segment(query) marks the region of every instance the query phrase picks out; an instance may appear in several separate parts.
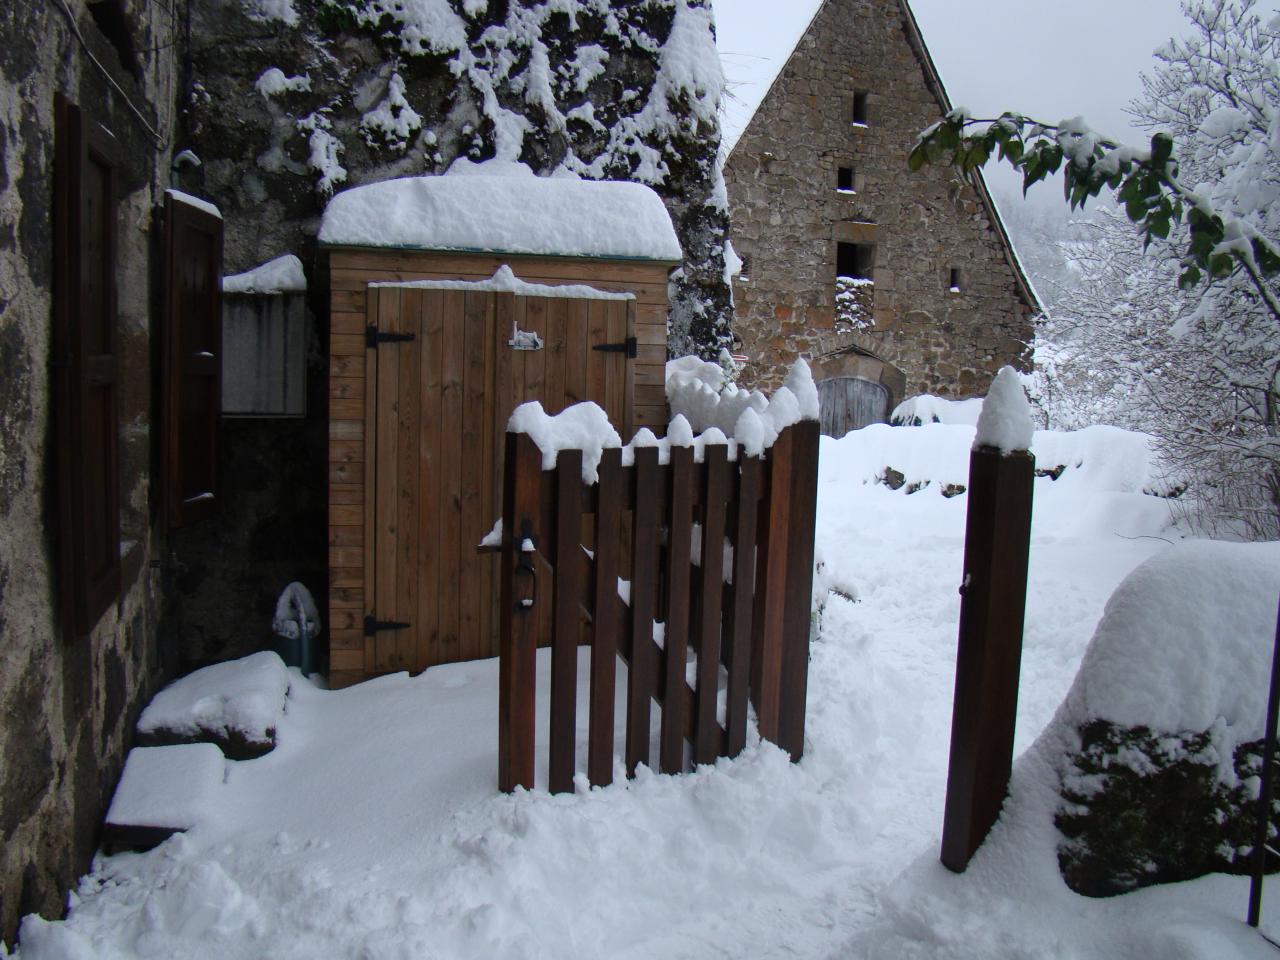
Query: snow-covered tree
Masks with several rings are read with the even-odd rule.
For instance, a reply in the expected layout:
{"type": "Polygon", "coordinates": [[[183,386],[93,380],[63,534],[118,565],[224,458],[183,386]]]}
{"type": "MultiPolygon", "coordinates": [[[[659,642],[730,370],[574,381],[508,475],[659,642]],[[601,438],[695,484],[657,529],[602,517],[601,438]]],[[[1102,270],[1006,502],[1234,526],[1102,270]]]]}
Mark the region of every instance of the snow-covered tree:
{"type": "Polygon", "coordinates": [[[190,88],[184,106],[182,144],[202,157],[205,186],[224,212],[227,259],[233,264],[260,263],[259,248],[295,250],[308,260],[319,212],[335,190],[394,177],[445,173],[457,159],[520,161],[539,175],[634,181],[651,186],[666,202],[685,256],[671,284],[672,344],[713,359],[730,343],[731,293],[724,271],[729,206],[717,157],[720,140],[718,111],[723,83],[710,0],[651,0],[623,3],[592,0],[201,0],[190,5],[190,88]]]}
{"type": "Polygon", "coordinates": [[[994,121],[976,121],[955,112],[924,133],[912,157],[913,165],[943,158],[967,172],[997,154],[1023,172],[1025,189],[1061,166],[1068,200],[1074,208],[1105,190],[1114,191],[1124,213],[1102,211],[1093,238],[1074,247],[1082,281],[1057,304],[1050,356],[1059,387],[1075,388],[1112,418],[1156,433],[1171,471],[1185,480],[1193,517],[1211,531],[1265,537],[1280,535],[1280,15],[1265,21],[1255,12],[1256,0],[1196,0],[1183,4],[1192,32],[1156,51],[1158,66],[1143,78],[1143,94],[1129,108],[1139,125],[1153,131],[1150,150],[1121,146],[1099,137],[1079,117],[1049,127],[1009,113],[994,121]]]}

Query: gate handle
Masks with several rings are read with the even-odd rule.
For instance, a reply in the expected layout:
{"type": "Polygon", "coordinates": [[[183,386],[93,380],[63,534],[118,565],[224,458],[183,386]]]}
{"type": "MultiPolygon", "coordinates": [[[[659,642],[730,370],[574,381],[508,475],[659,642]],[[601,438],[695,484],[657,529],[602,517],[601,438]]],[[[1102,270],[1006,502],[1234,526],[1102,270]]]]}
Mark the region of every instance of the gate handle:
{"type": "Polygon", "coordinates": [[[519,557],[514,570],[515,574],[528,574],[532,585],[531,596],[516,600],[515,605],[517,610],[527,611],[535,606],[538,590],[538,580],[532,556],[536,551],[536,539],[532,534],[532,525],[530,520],[525,519],[522,524],[521,539],[517,545],[519,557]]]}

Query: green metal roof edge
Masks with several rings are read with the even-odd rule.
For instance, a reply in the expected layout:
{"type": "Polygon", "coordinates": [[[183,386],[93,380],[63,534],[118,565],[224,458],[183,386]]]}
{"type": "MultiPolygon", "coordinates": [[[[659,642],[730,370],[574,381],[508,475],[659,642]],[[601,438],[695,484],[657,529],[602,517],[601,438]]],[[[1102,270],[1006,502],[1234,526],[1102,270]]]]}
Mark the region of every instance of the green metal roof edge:
{"type": "Polygon", "coordinates": [[[497,249],[449,247],[429,247],[407,244],[378,244],[331,243],[320,241],[319,246],[323,249],[395,250],[424,252],[457,253],[480,255],[513,256],[552,258],[563,258],[643,262],[650,263],[681,263],[682,259],[648,257],[644,256],[607,254],[536,253],[497,249]]]}

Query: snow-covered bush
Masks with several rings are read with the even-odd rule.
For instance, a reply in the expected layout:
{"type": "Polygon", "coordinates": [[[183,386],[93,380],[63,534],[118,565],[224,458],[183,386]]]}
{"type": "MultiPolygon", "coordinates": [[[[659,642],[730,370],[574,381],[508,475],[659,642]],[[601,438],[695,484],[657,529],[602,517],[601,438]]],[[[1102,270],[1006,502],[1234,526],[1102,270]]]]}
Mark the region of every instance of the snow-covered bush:
{"type": "Polygon", "coordinates": [[[1070,748],[1062,763],[1059,862],[1065,881],[1078,892],[1100,897],[1152,884],[1190,879],[1212,871],[1244,873],[1249,869],[1257,785],[1280,582],[1280,543],[1246,544],[1201,541],[1178,545],[1160,553],[1129,575],[1113,593],[1055,723],[1070,748]]]}
{"type": "Polygon", "coordinates": [[[836,327],[858,330],[874,327],[873,305],[874,283],[870,278],[855,278],[839,275],[836,279],[835,314],[836,327]]]}

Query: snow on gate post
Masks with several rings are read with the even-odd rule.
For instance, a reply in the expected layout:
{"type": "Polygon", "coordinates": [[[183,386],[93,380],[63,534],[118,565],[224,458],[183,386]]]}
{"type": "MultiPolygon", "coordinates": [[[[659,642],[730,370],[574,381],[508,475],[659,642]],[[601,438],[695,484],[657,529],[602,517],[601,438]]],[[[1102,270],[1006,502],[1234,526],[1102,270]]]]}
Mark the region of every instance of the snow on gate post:
{"type": "Polygon", "coordinates": [[[994,380],[979,420],[971,460],[955,693],[941,859],[949,870],[962,873],[996,821],[1006,794],[1011,770],[1024,619],[1035,461],[1029,450],[1033,431],[1028,404],[1016,371],[1005,366],[994,380]]]}

